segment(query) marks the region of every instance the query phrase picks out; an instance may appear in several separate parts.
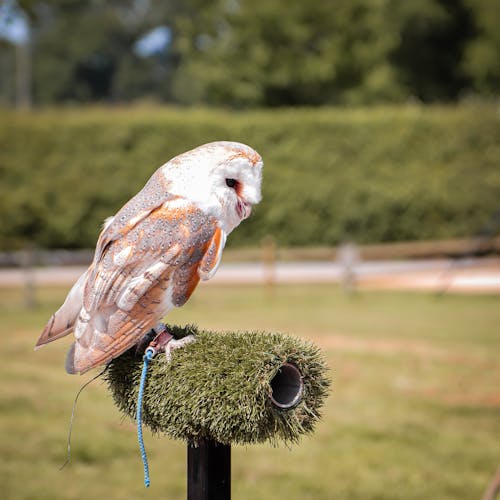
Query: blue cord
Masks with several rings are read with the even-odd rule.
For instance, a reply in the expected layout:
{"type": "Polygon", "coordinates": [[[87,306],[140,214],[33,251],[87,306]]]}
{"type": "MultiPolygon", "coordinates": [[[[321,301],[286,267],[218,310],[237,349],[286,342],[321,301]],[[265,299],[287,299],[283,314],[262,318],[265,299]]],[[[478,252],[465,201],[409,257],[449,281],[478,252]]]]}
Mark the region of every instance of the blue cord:
{"type": "Polygon", "coordinates": [[[137,428],[138,440],[142,458],[144,470],[144,483],[146,488],[150,486],[149,467],[143,439],[142,428],[142,405],[145,383],[149,364],[155,354],[155,350],[151,347],[148,347],[145,352],[143,359],[144,362],[141,375],[138,397],[136,418],[137,422],[137,428]]]}

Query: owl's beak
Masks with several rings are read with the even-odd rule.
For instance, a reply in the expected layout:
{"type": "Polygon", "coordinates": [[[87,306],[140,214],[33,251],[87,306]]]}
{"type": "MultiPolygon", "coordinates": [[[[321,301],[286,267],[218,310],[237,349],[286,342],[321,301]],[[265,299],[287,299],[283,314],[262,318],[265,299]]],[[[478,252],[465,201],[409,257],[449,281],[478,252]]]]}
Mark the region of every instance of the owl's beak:
{"type": "Polygon", "coordinates": [[[252,208],[251,204],[240,198],[238,198],[236,208],[236,210],[240,219],[243,220],[249,217],[251,213],[252,209],[252,208]]]}

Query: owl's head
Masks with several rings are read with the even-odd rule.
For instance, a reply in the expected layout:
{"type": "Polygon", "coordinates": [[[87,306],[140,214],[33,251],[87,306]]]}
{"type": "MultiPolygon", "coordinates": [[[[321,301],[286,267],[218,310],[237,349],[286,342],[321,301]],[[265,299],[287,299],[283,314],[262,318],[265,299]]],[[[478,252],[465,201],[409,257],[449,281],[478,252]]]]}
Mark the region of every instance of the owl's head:
{"type": "Polygon", "coordinates": [[[261,187],[263,162],[260,155],[250,147],[240,143],[221,141],[206,144],[175,157],[162,167],[162,172],[169,184],[169,190],[172,194],[184,197],[218,219],[227,233],[231,232],[239,223],[250,215],[253,205],[261,201],[261,187]]]}

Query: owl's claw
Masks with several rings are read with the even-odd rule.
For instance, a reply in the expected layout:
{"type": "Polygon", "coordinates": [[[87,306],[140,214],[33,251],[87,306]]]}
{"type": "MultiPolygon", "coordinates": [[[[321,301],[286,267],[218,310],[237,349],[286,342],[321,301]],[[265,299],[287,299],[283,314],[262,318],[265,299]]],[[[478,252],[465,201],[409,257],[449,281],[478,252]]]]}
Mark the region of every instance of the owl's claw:
{"type": "Polygon", "coordinates": [[[166,350],[169,343],[173,341],[174,338],[172,334],[170,334],[166,326],[162,322],[158,327],[156,327],[154,331],[157,333],[153,340],[149,343],[148,348],[151,348],[154,352],[154,354],[162,350],[166,350]]]}
{"type": "MultiPolygon", "coordinates": [[[[154,356],[161,351],[165,351],[165,357],[167,362],[171,362],[172,351],[195,341],[195,337],[193,335],[189,335],[180,339],[175,339],[173,335],[168,330],[166,326],[162,322],[152,331],[156,334],[152,341],[151,340],[146,348],[152,350],[154,356]]],[[[148,335],[144,338],[147,339],[148,335]]],[[[140,346],[145,344],[141,343],[140,346]]]]}
{"type": "Polygon", "coordinates": [[[192,335],[187,336],[180,339],[172,339],[166,344],[164,348],[166,360],[169,364],[170,363],[173,350],[183,347],[188,344],[193,342],[197,339],[192,335]]]}

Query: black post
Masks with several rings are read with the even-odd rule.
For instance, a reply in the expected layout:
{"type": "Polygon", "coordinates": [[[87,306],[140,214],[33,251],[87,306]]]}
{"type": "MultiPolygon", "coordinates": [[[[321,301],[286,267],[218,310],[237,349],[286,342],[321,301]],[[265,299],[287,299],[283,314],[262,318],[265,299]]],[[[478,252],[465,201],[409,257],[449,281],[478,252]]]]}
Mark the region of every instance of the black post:
{"type": "Polygon", "coordinates": [[[188,500],[230,500],[231,494],[231,450],[230,445],[225,445],[215,441],[206,439],[194,444],[188,444],[187,453],[188,468],[187,473],[187,496],[188,500]]]}

